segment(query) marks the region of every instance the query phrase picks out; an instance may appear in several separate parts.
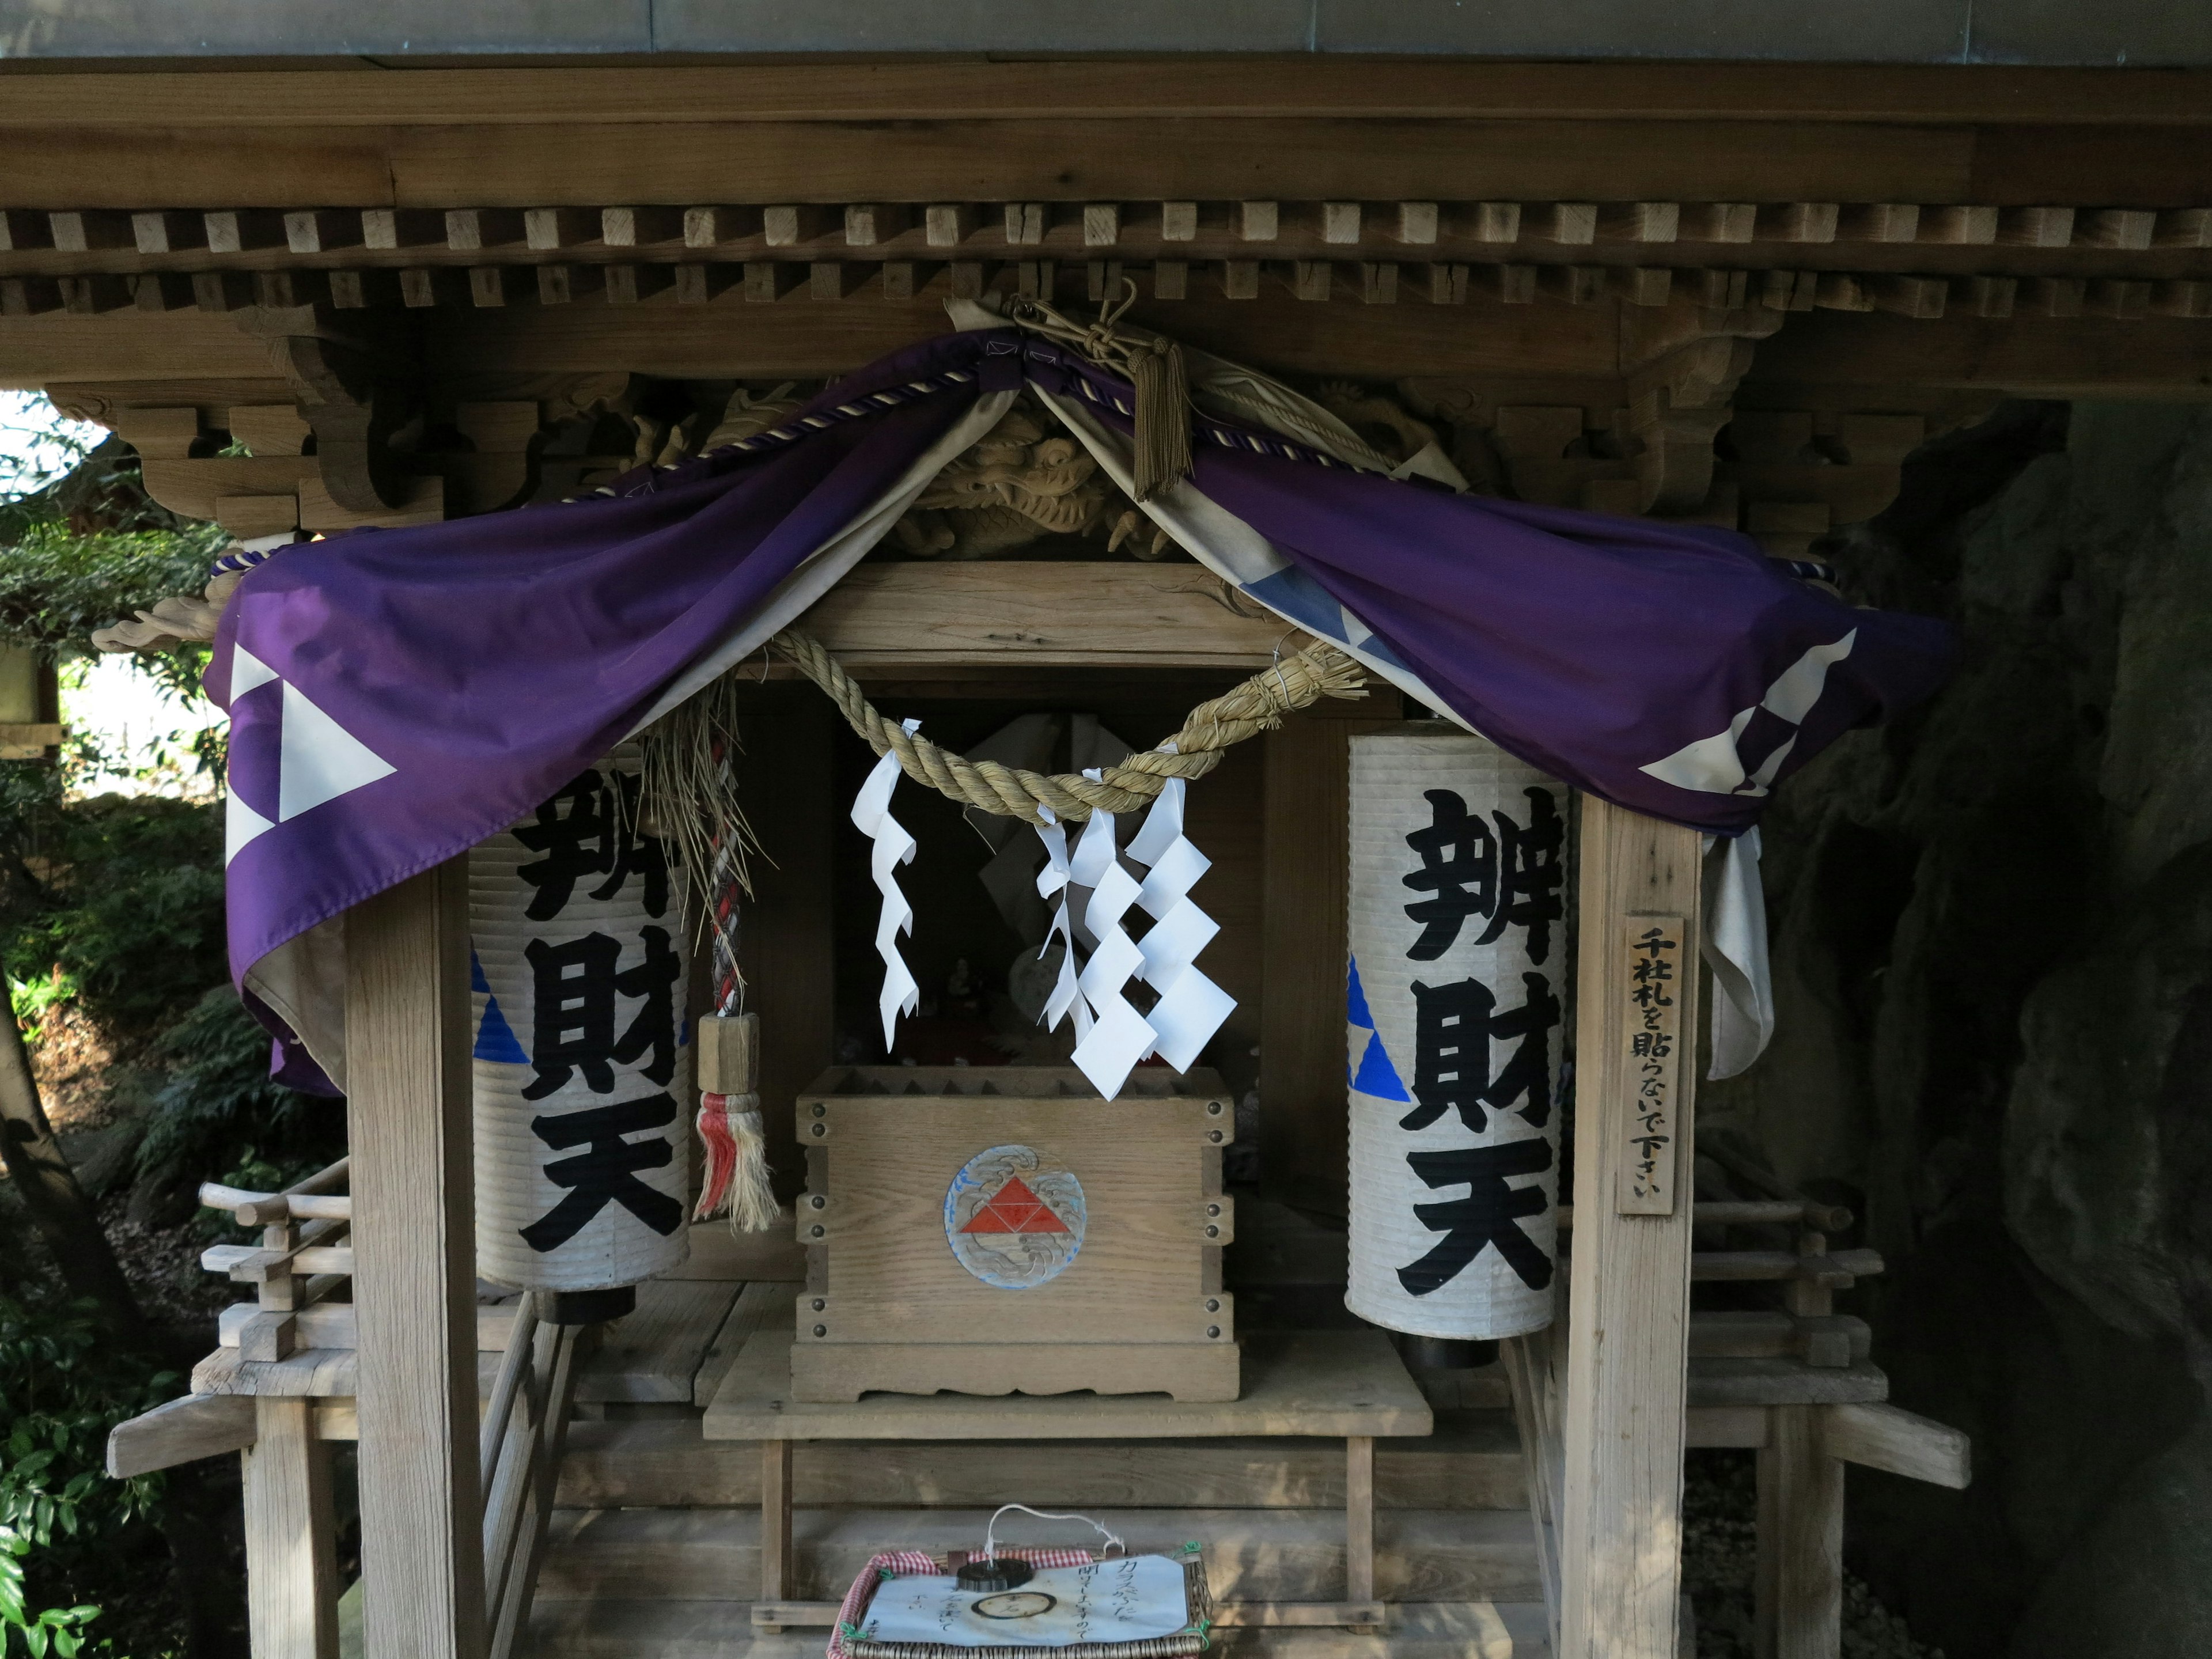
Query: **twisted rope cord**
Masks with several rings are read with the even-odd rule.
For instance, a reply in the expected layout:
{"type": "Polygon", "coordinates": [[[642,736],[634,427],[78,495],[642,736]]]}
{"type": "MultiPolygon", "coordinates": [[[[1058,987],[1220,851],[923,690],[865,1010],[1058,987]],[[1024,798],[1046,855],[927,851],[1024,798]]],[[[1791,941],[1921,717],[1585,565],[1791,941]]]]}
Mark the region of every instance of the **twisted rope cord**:
{"type": "MultiPolygon", "coordinates": [[[[726,830],[714,836],[708,892],[712,912],[712,971],[716,1014],[727,1017],[739,1012],[743,987],[737,960],[737,933],[741,885],[738,837],[726,830]]],[[[730,742],[726,735],[718,732],[713,742],[712,755],[720,790],[733,794],[735,787],[730,742]]]]}
{"type": "Polygon", "coordinates": [[[1219,763],[1222,750],[1279,725],[1284,714],[1310,706],[1321,697],[1364,697],[1364,672],[1349,656],[1320,641],[1291,655],[1191,712],[1179,732],[1155,750],[1135,752],[1095,780],[1078,775],[1044,775],[992,762],[974,762],[904,731],[901,724],[879,713],[821,642],[795,628],[776,635],[770,643],[830,697],[852,727],[878,756],[895,751],[905,775],[963,805],[1036,824],[1047,822],[1039,809],[1048,808],[1057,822],[1085,821],[1095,809],[1122,813],[1143,808],[1157,797],[1167,777],[1202,778],[1219,763]]]}

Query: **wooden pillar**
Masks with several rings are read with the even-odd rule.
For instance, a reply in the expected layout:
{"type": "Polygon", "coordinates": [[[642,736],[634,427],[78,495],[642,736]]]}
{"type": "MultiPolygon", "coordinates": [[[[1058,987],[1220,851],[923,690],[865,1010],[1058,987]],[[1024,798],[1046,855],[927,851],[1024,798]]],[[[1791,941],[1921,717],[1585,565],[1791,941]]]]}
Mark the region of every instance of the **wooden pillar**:
{"type": "Polygon", "coordinates": [[[466,858],[457,858],[356,906],[348,915],[348,1079],[358,1351],[359,1480],[366,1659],[481,1659],[485,1634],[477,1387],[470,1086],[466,858]]]}
{"type": "Polygon", "coordinates": [[[1285,718],[1280,728],[1265,736],[1261,917],[1261,1162],[1262,1184],[1270,1194],[1336,1214],[1344,1214],[1347,1199],[1347,1109],[1343,1033],[1346,990],[1349,737],[1395,721],[1401,703],[1395,690],[1375,680],[1364,700],[1328,701],[1285,718]]]}
{"type": "MultiPolygon", "coordinates": [[[[761,1600],[772,1605],[789,1601],[794,1594],[792,1498],[793,1443],[783,1438],[763,1441],[760,1553],[762,1577],[761,1600]]],[[[781,1625],[767,1624],[758,1627],[771,1635],[781,1630],[781,1625]]]]}
{"type": "Polygon", "coordinates": [[[337,1600],[328,1450],[313,1430],[313,1400],[263,1396],[253,1401],[256,1441],[241,1453],[250,1647],[252,1659],[338,1659],[337,1600]]]}
{"type": "Polygon", "coordinates": [[[1677,1638],[1686,1360],[1700,849],[1699,834],[1583,797],[1581,819],[1574,1203],[1559,1534],[1562,1659],[1674,1659],[1677,1638]],[[1634,1192],[1650,1128],[1644,1092],[1649,1076],[1631,1049],[1634,991],[1630,921],[1642,933],[1656,926],[1674,939],[1673,1026],[1669,1168],[1657,1197],[1634,1192]]]}
{"type": "Polygon", "coordinates": [[[1837,1659],[1841,1651],[1842,1553],[1845,1488],[1843,1463],[1827,1454],[1820,1419],[1824,1407],[1797,1406],[1770,1407],[1768,1443],[1757,1452],[1758,1528],[1754,1650],[1758,1659],[1837,1659]]]}
{"type": "Polygon", "coordinates": [[[835,1034],[834,857],[840,816],[836,798],[834,745],[843,728],[832,707],[811,685],[765,687],[761,713],[741,715],[740,798],[775,803],[751,818],[763,854],[753,863],[754,900],[744,906],[739,926],[739,959],[747,983],[746,1008],[760,1015],[760,1087],[764,1135],[777,1193],[787,1203],[805,1182],[794,1121],[796,1098],[833,1061],[835,1034]]]}
{"type": "Polygon", "coordinates": [[[1374,1441],[1371,1436],[1349,1436],[1346,1440],[1346,1601],[1370,1602],[1375,1597],[1375,1544],[1374,1441]]]}

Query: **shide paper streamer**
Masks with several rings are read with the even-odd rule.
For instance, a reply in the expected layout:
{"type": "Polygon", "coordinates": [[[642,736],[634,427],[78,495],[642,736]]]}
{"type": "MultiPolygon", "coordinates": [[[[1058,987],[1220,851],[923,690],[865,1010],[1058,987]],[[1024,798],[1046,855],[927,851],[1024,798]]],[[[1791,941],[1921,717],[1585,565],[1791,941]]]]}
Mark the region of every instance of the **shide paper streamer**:
{"type": "MultiPolygon", "coordinates": [[[[876,934],[876,947],[884,963],[884,980],[878,1003],[887,1051],[893,1044],[896,1016],[914,1013],[919,1006],[919,987],[898,951],[898,935],[911,932],[915,912],[896,881],[896,868],[914,860],[916,846],[914,837],[890,816],[890,799],[902,775],[897,754],[887,750],[863,784],[852,808],[851,821],[872,841],[872,872],[884,901],[876,934]]],[[[907,720],[902,725],[909,735],[919,728],[919,720],[907,720]]]]}
{"type": "Polygon", "coordinates": [[[1095,810],[1071,856],[1064,827],[1051,822],[1038,827],[1048,858],[1037,884],[1041,897],[1058,902],[1045,950],[1056,939],[1064,947],[1060,977],[1042,1017],[1048,1030],[1072,1016],[1078,1040],[1073,1061],[1106,1099],[1115,1098],[1135,1065],[1156,1053],[1177,1072],[1188,1071],[1237,1004],[1194,965],[1195,958],[1219,929],[1188,895],[1211,864],[1183,833],[1184,781],[1170,779],[1127,850],[1117,852],[1115,814],[1095,810]],[[1158,995],[1150,1012],[1139,1013],[1123,994],[1132,977],[1151,987],[1158,995]],[[1141,938],[1133,939],[1122,925],[1133,905],[1153,919],[1141,938]],[[1088,960],[1077,969],[1075,935],[1079,930],[1091,942],[1088,960]],[[1072,916],[1069,889],[1088,896],[1072,916]],[[1130,872],[1131,864],[1148,872],[1141,882],[1130,872]]]}

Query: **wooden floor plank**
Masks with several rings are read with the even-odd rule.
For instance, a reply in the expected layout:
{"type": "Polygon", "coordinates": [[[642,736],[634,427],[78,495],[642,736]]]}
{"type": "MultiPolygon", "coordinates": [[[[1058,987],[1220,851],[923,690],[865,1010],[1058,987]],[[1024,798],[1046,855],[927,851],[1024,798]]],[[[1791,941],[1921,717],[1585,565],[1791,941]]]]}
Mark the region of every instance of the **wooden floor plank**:
{"type": "MultiPolygon", "coordinates": [[[[628,1599],[557,1600],[541,1597],[533,1617],[533,1659],[818,1659],[823,1640],[819,1630],[793,1630],[769,1636],[751,1629],[750,1602],[706,1600],[661,1601],[628,1599]]],[[[1374,1636],[1339,1630],[1216,1630],[1213,1652],[1224,1659],[1549,1659],[1541,1603],[1480,1601],[1457,1603],[1417,1603],[1392,1607],[1388,1630],[1374,1636]]]]}
{"type": "Polygon", "coordinates": [[[712,1341],[743,1287],[726,1281],[699,1279],[653,1279],[639,1285],[636,1311],[607,1326],[599,1348],[580,1370],[576,1398],[584,1402],[629,1401],[691,1403],[695,1377],[712,1341]]]}
{"type": "Polygon", "coordinates": [[[709,1404],[750,1336],[769,1329],[791,1330],[793,1316],[794,1286],[787,1282],[767,1281],[746,1285],[708,1344],[693,1379],[690,1403],[702,1408],[709,1404]]]}
{"type": "MultiPolygon", "coordinates": [[[[553,1599],[616,1595],[676,1600],[725,1598],[732,1586],[759,1582],[758,1514],[742,1510],[631,1509],[557,1514],[539,1593],[553,1599]]],[[[1139,1551],[1166,1549],[1195,1539],[1205,1551],[1209,1581],[1218,1600],[1304,1601],[1332,1599],[1342,1594],[1345,1564],[1343,1513],[1328,1510],[1098,1510],[1096,1516],[1139,1551]]],[[[1401,1511],[1378,1516],[1376,1551],[1376,1593],[1389,1599],[1419,1601],[1535,1598],[1539,1594],[1533,1536],[1526,1511],[1401,1511]]],[[[793,1514],[794,1598],[838,1601],[873,1554],[890,1548],[974,1548],[990,1510],[801,1510],[793,1514]]],[[[1076,1542],[1079,1525],[1024,1521],[1024,1540],[1076,1542]]]]}
{"type": "MultiPolygon", "coordinates": [[[[796,1502],[804,1506],[957,1506],[990,1504],[1011,1492],[1044,1507],[1334,1508],[1345,1502],[1345,1456],[1332,1440],[1247,1437],[1149,1442],[1012,1441],[993,1443],[986,1457],[969,1442],[801,1443],[794,1461],[796,1502]]],[[[567,1508],[748,1506],[758,1502],[760,1461],[755,1441],[703,1441],[695,1420],[583,1422],[572,1425],[559,1498],[567,1508]]],[[[1377,1502],[1384,1509],[1519,1509],[1527,1503],[1518,1446],[1510,1413],[1493,1411],[1442,1415],[1432,1437],[1381,1443],[1376,1449],[1377,1502]]]]}

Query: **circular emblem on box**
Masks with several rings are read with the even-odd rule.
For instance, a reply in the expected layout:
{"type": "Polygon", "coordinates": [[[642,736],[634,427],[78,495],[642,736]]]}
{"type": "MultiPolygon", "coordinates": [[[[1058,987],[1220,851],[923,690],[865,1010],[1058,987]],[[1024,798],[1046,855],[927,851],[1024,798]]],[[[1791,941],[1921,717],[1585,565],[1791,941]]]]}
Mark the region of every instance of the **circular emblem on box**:
{"type": "Polygon", "coordinates": [[[1075,1261],[1083,1242],[1087,1209],[1079,1180],[1062,1163],[1022,1145],[1006,1145],[991,1148],[969,1159],[952,1179],[945,1200],[945,1231],[952,1255],[969,1273],[993,1287],[1016,1290],[1036,1287],[1056,1277],[1075,1261]]]}

